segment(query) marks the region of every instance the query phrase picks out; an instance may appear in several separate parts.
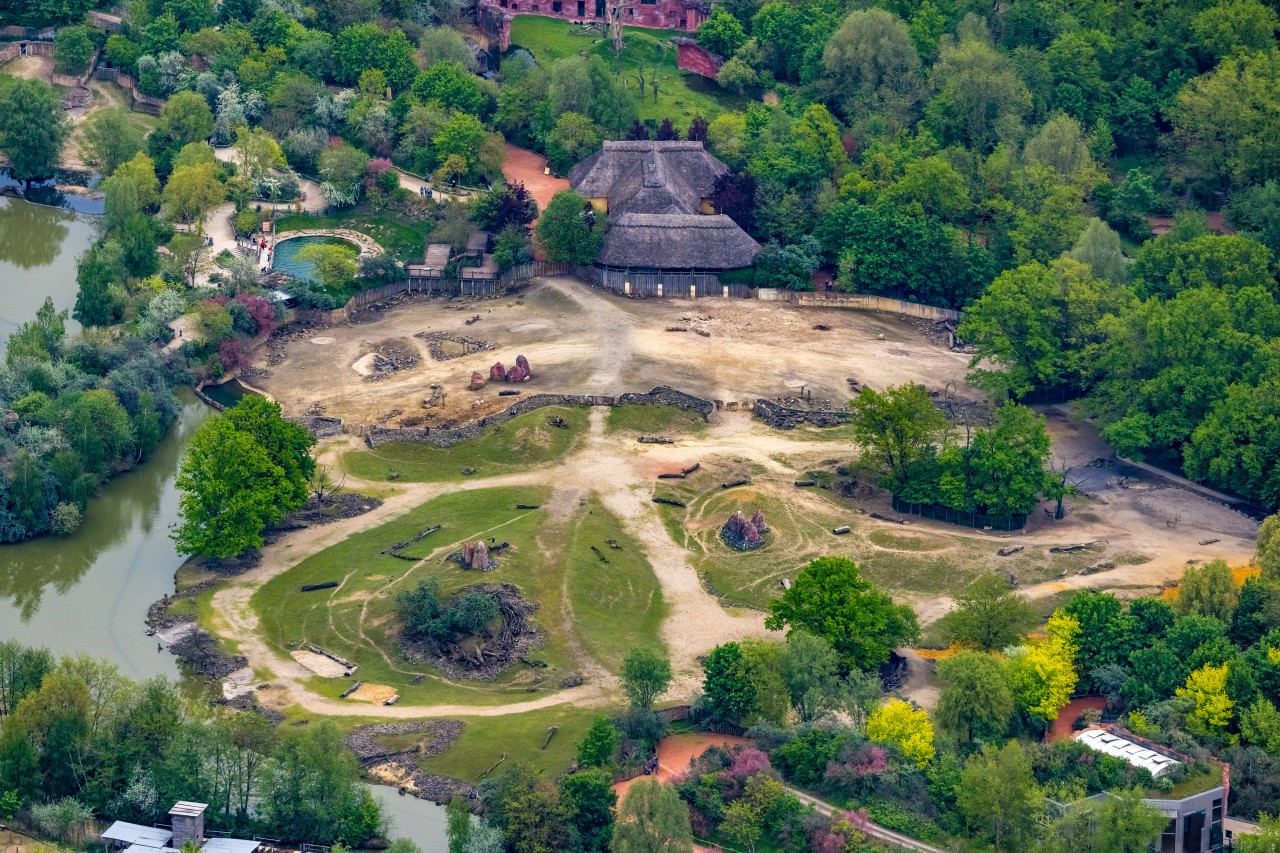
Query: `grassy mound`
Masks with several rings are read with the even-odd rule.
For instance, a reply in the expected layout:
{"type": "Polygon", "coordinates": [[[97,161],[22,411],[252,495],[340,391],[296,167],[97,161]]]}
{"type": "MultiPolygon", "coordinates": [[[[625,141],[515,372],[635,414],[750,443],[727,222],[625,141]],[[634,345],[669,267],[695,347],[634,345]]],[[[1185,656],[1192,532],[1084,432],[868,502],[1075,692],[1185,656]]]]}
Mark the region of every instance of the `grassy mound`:
{"type": "Polygon", "coordinates": [[[343,457],[343,465],[352,475],[368,480],[384,481],[395,479],[413,482],[443,482],[464,480],[469,477],[489,477],[525,469],[558,459],[570,450],[588,426],[589,413],[586,408],[547,407],[522,414],[505,423],[493,427],[477,438],[444,448],[415,443],[388,443],[379,445],[376,449],[350,452],[343,457]],[[567,428],[553,427],[548,419],[559,416],[564,419],[567,428]],[[464,475],[463,468],[475,468],[475,474],[464,475]]]}
{"type": "Polygon", "coordinates": [[[699,434],[706,430],[707,422],[701,415],[672,406],[658,405],[624,405],[611,407],[607,416],[605,426],[607,433],[626,432],[641,434],[699,434]]]}

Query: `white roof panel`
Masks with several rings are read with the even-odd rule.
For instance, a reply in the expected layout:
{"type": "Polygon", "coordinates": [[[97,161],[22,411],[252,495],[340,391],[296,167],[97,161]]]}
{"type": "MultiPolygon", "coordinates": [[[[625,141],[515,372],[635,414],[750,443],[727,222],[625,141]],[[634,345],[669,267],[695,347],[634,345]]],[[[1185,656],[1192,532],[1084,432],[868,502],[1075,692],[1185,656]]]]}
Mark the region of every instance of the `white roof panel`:
{"type": "Polygon", "coordinates": [[[242,839],[214,837],[207,840],[202,849],[202,853],[254,853],[260,845],[260,842],[242,839]]]}
{"type": "Polygon", "coordinates": [[[1132,766],[1149,771],[1153,777],[1158,777],[1168,772],[1181,762],[1112,733],[1096,729],[1089,729],[1081,732],[1075,736],[1076,740],[1096,751],[1123,759],[1132,766]]]}
{"type": "Polygon", "coordinates": [[[156,849],[165,847],[172,838],[172,831],[120,821],[116,821],[101,835],[101,839],[156,849]]]}

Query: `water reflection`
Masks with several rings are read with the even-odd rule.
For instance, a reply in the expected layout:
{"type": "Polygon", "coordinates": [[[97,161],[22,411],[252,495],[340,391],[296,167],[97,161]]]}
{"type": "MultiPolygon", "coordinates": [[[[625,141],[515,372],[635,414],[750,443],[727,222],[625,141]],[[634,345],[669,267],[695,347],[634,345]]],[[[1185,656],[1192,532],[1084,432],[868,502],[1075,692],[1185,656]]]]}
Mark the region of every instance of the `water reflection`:
{"type": "MultiPolygon", "coordinates": [[[[53,208],[43,207],[17,199],[0,197],[0,352],[7,337],[22,323],[32,319],[46,297],[51,297],[57,310],[72,309],[77,294],[76,256],[88,248],[96,236],[96,219],[53,208]]],[[[67,326],[69,332],[75,332],[80,326],[69,319],[67,326]]]]}
{"type": "Polygon", "coordinates": [[[177,673],[172,656],[157,654],[154,641],[144,635],[143,619],[150,603],[173,588],[173,574],[182,561],[168,536],[168,527],[177,521],[178,497],[174,481],[183,444],[211,411],[188,391],[181,392],[182,412],[158,447],[153,457],[135,470],[111,480],[90,503],[83,526],[71,537],[44,537],[20,544],[0,546],[0,638],[16,638],[29,645],[48,646],[56,652],[83,652],[109,658],[134,677],[177,673]]]}
{"type": "Polygon", "coordinates": [[[6,262],[24,270],[51,264],[62,252],[63,244],[69,233],[68,223],[75,221],[76,215],[68,211],[5,198],[0,209],[0,262],[6,262]]]}

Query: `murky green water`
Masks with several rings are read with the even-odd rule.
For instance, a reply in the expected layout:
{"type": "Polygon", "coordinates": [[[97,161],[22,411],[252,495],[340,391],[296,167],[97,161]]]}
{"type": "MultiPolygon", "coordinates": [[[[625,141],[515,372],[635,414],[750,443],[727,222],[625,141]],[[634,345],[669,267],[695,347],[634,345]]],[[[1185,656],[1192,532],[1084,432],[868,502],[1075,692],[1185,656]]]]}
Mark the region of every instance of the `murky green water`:
{"type": "MultiPolygon", "coordinates": [[[[0,638],[51,648],[56,653],[85,653],[112,660],[128,675],[140,679],[158,674],[179,676],[174,656],[157,650],[155,640],[145,635],[144,617],[150,604],[174,588],[174,573],[182,561],[168,536],[170,527],[178,521],[178,495],[174,482],[184,442],[213,411],[185,389],[178,393],[183,405],[178,421],[167,432],[152,458],[135,470],[112,479],[90,503],[82,527],[70,537],[44,537],[16,545],[0,545],[0,638]]],[[[17,325],[32,318],[47,295],[59,310],[73,308],[76,294],[75,260],[95,239],[95,218],[0,196],[0,346],[17,325]]],[[[444,810],[430,802],[399,796],[393,788],[373,786],[395,825],[392,837],[411,837],[428,853],[445,849],[444,810]]],[[[79,328],[68,320],[68,331],[79,328]]]]}
{"type": "MultiPolygon", "coordinates": [[[[32,318],[48,295],[58,310],[73,308],[77,291],[75,272],[76,257],[88,248],[95,238],[95,217],[33,204],[7,197],[0,197],[0,351],[8,336],[19,324],[32,318]]],[[[68,332],[79,328],[73,320],[67,320],[68,332]]]]}
{"type": "Polygon", "coordinates": [[[316,245],[337,245],[358,252],[358,247],[350,241],[335,237],[310,236],[288,239],[278,243],[275,249],[274,269],[298,279],[316,281],[314,262],[299,260],[297,256],[300,251],[309,246],[316,245]]]}

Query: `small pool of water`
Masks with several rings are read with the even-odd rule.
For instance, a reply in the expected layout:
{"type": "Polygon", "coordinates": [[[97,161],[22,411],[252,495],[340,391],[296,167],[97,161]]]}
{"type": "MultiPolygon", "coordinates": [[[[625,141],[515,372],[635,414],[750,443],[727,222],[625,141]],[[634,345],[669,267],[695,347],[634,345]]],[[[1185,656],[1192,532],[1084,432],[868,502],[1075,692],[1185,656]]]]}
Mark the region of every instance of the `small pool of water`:
{"type": "Polygon", "coordinates": [[[276,245],[273,269],[298,279],[317,282],[314,263],[297,259],[297,255],[304,248],[315,245],[337,245],[350,248],[358,252],[359,248],[355,243],[338,237],[318,236],[308,236],[284,240],[276,245]]]}
{"type": "Polygon", "coordinates": [[[237,404],[243,396],[257,393],[241,384],[236,378],[218,385],[207,385],[201,390],[206,396],[225,407],[229,408],[237,404]]]}
{"type": "Polygon", "coordinates": [[[35,204],[59,208],[85,214],[102,215],[104,208],[104,200],[96,188],[102,178],[97,174],[59,169],[53,178],[34,182],[28,187],[24,182],[14,179],[8,169],[0,169],[0,189],[18,191],[20,196],[35,204]],[[58,186],[83,187],[87,194],[82,195],[75,192],[62,192],[58,186]]]}

